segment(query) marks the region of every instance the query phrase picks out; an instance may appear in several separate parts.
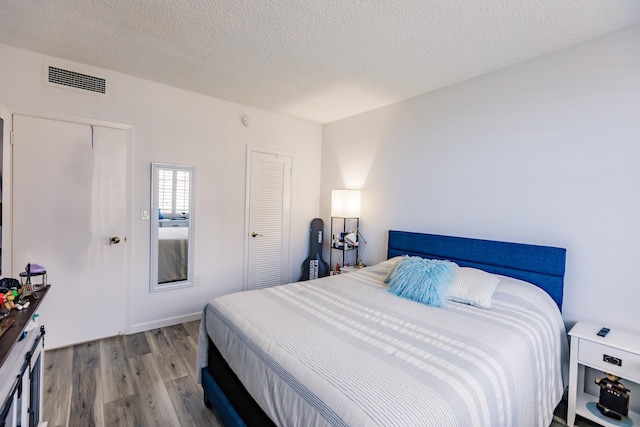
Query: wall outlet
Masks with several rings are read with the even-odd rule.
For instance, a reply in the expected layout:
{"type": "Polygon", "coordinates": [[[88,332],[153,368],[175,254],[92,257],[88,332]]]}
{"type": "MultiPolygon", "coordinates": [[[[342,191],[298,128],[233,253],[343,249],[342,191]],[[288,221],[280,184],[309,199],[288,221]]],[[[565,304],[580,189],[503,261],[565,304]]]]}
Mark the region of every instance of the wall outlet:
{"type": "Polygon", "coordinates": [[[201,276],[197,275],[195,277],[194,283],[195,281],[194,285],[196,286],[199,286],[200,284],[200,277],[201,276]]]}

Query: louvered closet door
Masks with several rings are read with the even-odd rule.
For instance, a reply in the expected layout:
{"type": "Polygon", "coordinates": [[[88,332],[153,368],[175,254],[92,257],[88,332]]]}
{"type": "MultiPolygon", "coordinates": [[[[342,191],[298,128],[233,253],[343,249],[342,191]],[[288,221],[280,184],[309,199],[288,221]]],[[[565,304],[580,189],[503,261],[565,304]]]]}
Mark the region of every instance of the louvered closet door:
{"type": "Polygon", "coordinates": [[[257,289],[287,283],[289,279],[289,244],[291,177],[292,157],[284,155],[250,150],[248,152],[249,171],[250,175],[247,179],[249,183],[248,192],[248,223],[246,271],[247,275],[246,289],[257,289]]]}

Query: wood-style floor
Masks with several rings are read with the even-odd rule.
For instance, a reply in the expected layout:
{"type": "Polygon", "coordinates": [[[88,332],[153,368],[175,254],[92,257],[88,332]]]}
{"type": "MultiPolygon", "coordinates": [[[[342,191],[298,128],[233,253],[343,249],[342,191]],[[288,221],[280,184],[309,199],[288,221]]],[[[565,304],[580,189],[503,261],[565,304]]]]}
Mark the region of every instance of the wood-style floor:
{"type": "Polygon", "coordinates": [[[198,329],[200,321],[196,321],[126,336],[119,336],[45,352],[45,363],[43,401],[43,421],[48,421],[48,427],[68,426],[72,427],[107,426],[222,426],[213,411],[204,406],[202,389],[195,379],[198,329]]]}
{"type": "MultiPolygon", "coordinates": [[[[566,427],[567,404],[567,400],[562,400],[554,412],[554,420],[550,427],[566,427]]],[[[592,422],[580,416],[577,416],[575,422],[574,427],[601,427],[600,425],[592,422]]]]}
{"type": "MultiPolygon", "coordinates": [[[[119,336],[54,350],[46,351],[45,356],[43,421],[48,421],[48,427],[133,426],[139,427],[156,426],[208,426],[221,427],[222,424],[213,411],[204,406],[202,388],[195,381],[199,320],[127,336],[119,336]]],[[[566,426],[566,402],[562,402],[556,410],[554,420],[550,427],[566,426]]],[[[576,427],[591,427],[596,425],[584,419],[577,419],[576,427]]]]}

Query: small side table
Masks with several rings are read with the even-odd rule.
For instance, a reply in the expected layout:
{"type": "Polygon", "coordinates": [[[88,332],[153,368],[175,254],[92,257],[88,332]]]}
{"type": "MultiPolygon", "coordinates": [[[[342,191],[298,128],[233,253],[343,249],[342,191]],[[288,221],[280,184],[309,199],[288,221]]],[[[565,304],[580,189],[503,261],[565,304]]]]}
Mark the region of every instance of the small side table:
{"type": "MultiPolygon", "coordinates": [[[[613,329],[604,337],[596,335],[603,325],[597,325],[585,322],[578,322],[569,333],[571,341],[567,425],[573,426],[577,414],[594,422],[606,427],[617,427],[623,425],[618,421],[605,417],[593,409],[600,397],[585,393],[585,368],[587,367],[619,376],[623,384],[632,383],[640,383],[640,336],[613,329]]],[[[629,410],[629,418],[634,427],[640,427],[640,414],[629,410]]],[[[631,395],[632,402],[639,396],[631,395]]]]}

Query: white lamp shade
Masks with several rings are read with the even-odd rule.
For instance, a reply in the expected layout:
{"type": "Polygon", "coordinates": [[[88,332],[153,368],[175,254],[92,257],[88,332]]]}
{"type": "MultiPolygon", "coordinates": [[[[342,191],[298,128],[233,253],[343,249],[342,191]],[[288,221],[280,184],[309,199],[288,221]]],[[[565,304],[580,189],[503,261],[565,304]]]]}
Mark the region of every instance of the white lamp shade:
{"type": "Polygon", "coordinates": [[[360,208],[361,194],[360,190],[332,190],[331,207],[331,216],[335,217],[356,218],[360,218],[360,208]]]}

